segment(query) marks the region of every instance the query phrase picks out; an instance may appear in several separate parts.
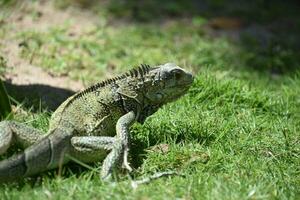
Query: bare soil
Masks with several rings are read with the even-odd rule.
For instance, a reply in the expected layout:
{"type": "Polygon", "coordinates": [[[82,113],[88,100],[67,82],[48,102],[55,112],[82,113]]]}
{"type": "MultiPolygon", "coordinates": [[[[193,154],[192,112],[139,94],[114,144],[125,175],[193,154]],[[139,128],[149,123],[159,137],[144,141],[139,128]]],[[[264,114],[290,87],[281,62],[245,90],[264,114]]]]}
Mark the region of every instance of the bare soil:
{"type": "Polygon", "coordinates": [[[44,1],[38,1],[35,3],[27,3],[25,1],[14,8],[7,19],[3,22],[11,27],[5,35],[0,41],[1,47],[0,52],[7,62],[7,68],[4,79],[14,85],[28,85],[33,84],[48,85],[53,87],[64,88],[76,91],[83,89],[83,82],[72,80],[66,76],[54,76],[43,69],[30,63],[30,61],[24,59],[19,56],[20,50],[19,45],[20,41],[15,40],[16,29],[19,32],[27,30],[32,30],[41,32],[45,31],[54,26],[62,25],[67,22],[73,22],[69,31],[74,35],[81,34],[82,31],[92,26],[96,23],[96,18],[90,12],[86,12],[83,10],[79,10],[75,8],[69,8],[62,10],[54,7],[51,3],[44,1]]]}

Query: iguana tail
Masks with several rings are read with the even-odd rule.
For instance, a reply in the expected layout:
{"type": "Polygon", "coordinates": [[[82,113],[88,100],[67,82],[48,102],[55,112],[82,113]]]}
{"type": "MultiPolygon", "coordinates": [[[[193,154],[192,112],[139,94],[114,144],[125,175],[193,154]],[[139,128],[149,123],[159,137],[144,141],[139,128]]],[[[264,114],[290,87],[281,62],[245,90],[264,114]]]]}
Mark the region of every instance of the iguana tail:
{"type": "Polygon", "coordinates": [[[13,156],[7,159],[0,162],[0,183],[12,182],[23,178],[29,176],[31,176],[50,169],[55,168],[59,166],[59,164],[63,164],[68,161],[65,156],[69,148],[70,140],[70,136],[65,134],[52,134],[44,138],[37,143],[28,148],[22,153],[18,155],[13,156]]]}

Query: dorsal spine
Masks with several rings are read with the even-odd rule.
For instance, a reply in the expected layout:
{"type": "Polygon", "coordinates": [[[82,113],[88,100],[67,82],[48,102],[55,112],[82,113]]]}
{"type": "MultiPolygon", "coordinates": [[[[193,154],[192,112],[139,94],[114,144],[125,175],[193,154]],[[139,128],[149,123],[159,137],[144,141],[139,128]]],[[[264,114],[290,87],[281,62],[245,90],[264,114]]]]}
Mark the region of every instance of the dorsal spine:
{"type": "Polygon", "coordinates": [[[132,77],[135,78],[139,76],[142,77],[149,72],[151,68],[150,65],[142,64],[139,67],[135,68],[134,68],[123,74],[119,76],[108,79],[91,86],[80,92],[74,95],[72,99],[70,99],[68,103],[65,106],[64,110],[68,107],[76,100],[80,98],[86,94],[97,90],[98,89],[104,87],[117,81],[118,80],[123,79],[128,77],[132,77]]]}

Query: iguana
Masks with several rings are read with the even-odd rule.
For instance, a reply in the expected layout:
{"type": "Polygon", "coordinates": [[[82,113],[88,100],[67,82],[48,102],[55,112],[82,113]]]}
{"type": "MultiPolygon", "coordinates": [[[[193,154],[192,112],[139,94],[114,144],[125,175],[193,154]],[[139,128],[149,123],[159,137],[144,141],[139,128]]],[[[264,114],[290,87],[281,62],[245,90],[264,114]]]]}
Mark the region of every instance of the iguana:
{"type": "Polygon", "coordinates": [[[101,176],[104,179],[110,179],[112,170],[121,164],[128,170],[132,170],[127,160],[129,147],[129,127],[135,122],[143,123],[147,117],[157,111],[159,107],[178,98],[187,92],[193,81],[193,75],[172,63],[168,63],[151,68],[149,65],[141,65],[120,76],[95,84],[82,91],[75,94],[62,103],[52,115],[50,121],[49,130],[45,136],[38,130],[17,122],[11,121],[4,121],[0,122],[0,154],[5,153],[9,147],[15,145],[26,150],[20,154],[16,155],[0,162],[0,183],[4,183],[21,179],[25,177],[34,175],[46,170],[56,168],[74,159],[86,163],[104,160],[102,165],[101,176]]]}

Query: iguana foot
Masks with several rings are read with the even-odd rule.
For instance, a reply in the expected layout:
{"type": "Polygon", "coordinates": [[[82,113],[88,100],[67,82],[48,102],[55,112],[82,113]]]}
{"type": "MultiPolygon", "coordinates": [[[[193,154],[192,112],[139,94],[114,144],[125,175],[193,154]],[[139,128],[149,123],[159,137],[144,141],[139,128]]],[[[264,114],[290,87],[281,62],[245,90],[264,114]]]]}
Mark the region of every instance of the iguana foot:
{"type": "Polygon", "coordinates": [[[101,176],[103,179],[107,179],[107,177],[111,176],[113,169],[117,167],[119,163],[120,164],[124,164],[125,168],[129,170],[130,171],[132,170],[128,163],[127,159],[128,155],[128,149],[129,141],[128,143],[129,132],[129,128],[133,123],[135,120],[135,112],[131,111],[121,117],[118,121],[116,125],[116,133],[117,133],[115,142],[114,143],[111,151],[107,156],[104,161],[102,167],[101,176]]]}

